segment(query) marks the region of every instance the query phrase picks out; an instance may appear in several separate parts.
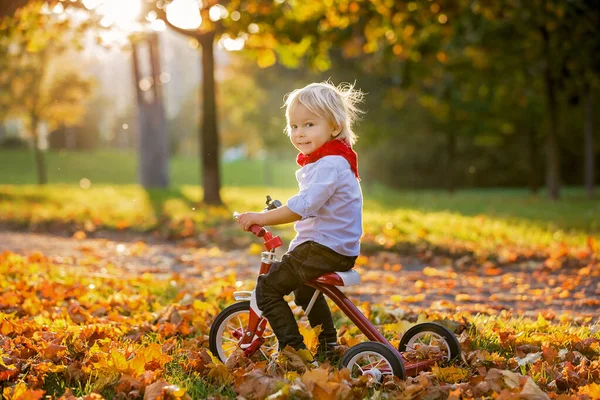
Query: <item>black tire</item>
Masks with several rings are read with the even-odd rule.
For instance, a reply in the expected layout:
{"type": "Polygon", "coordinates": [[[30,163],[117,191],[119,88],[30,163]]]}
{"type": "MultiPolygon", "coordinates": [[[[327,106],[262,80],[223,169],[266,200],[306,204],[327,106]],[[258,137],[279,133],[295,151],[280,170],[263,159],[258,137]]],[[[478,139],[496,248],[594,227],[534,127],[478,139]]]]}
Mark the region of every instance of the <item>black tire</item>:
{"type": "Polygon", "coordinates": [[[403,363],[399,355],[392,349],[382,343],[374,342],[364,342],[350,348],[343,356],[340,362],[341,366],[350,369],[352,375],[356,376],[357,371],[354,367],[360,368],[357,363],[362,355],[377,355],[386,361],[391,369],[391,373],[401,379],[404,380],[406,376],[403,363]]]}
{"type": "Polygon", "coordinates": [[[454,334],[444,326],[437,323],[426,322],[426,323],[417,324],[408,330],[402,337],[399,344],[399,351],[402,352],[410,351],[410,346],[421,338],[425,339],[419,343],[424,343],[428,340],[432,340],[440,345],[441,350],[444,355],[444,359],[448,361],[460,358],[461,352],[459,342],[454,334]]]}
{"type": "MultiPolygon", "coordinates": [[[[230,321],[237,316],[241,317],[238,323],[244,325],[248,321],[250,306],[250,301],[242,301],[229,306],[220,312],[212,323],[209,334],[209,348],[213,355],[220,359],[224,363],[226,363],[228,356],[238,347],[234,345],[224,349],[223,340],[225,330],[230,321]]],[[[276,337],[272,333],[264,337],[269,341],[274,341],[275,350],[277,347],[276,337]]],[[[269,347],[267,342],[261,347],[269,347]]],[[[227,339],[233,343],[235,339],[227,339]]],[[[271,329],[267,326],[266,331],[271,329]]],[[[266,353],[264,357],[268,357],[266,353]]],[[[246,329],[246,326],[241,327],[246,329]]]]}

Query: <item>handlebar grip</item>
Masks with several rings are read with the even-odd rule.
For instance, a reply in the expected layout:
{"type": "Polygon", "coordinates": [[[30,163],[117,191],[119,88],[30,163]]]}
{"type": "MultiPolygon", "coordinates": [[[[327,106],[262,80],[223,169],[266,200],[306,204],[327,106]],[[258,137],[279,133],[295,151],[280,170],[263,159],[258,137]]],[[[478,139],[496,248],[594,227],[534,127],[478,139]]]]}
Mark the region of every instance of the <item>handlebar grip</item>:
{"type": "Polygon", "coordinates": [[[266,232],[266,230],[262,227],[259,225],[255,225],[257,224],[250,226],[249,231],[253,233],[255,236],[259,237],[263,237],[266,232]]]}
{"type": "MultiPolygon", "coordinates": [[[[255,224],[255,225],[250,226],[249,231],[253,233],[255,236],[259,237],[263,237],[267,230],[260,226],[255,224]]],[[[233,218],[237,220],[238,218],[241,214],[237,212],[233,212],[233,218]]]]}

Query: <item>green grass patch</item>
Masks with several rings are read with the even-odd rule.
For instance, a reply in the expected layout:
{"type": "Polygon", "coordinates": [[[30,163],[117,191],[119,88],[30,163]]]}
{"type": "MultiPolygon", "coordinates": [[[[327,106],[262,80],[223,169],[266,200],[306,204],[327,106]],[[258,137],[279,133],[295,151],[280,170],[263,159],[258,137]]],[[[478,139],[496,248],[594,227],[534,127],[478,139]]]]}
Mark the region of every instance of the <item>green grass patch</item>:
{"type": "MultiPolygon", "coordinates": [[[[33,166],[30,154],[25,151],[0,151],[0,182],[9,184],[0,185],[0,222],[39,230],[54,229],[124,229],[143,232],[158,230],[172,237],[184,237],[218,227],[220,238],[243,235],[230,219],[232,211],[262,210],[266,194],[284,201],[297,192],[294,172],[297,167],[292,160],[273,162],[268,172],[265,162],[248,160],[224,163],[222,171],[223,183],[222,198],[226,204],[225,208],[208,207],[200,203],[202,195],[198,160],[178,157],[171,159],[172,186],[163,190],[145,190],[135,183],[136,160],[132,153],[111,151],[83,152],[51,152],[47,153],[50,184],[44,187],[34,186],[33,166]],[[91,187],[85,190],[79,186],[82,178],[91,180],[91,187]]],[[[505,254],[547,252],[549,247],[561,244],[577,249],[587,246],[588,236],[600,241],[600,202],[587,199],[582,188],[565,188],[559,202],[549,201],[543,192],[534,197],[525,189],[493,189],[461,190],[452,195],[442,190],[391,190],[366,180],[362,182],[365,200],[363,221],[365,234],[363,240],[364,245],[387,248],[426,245],[458,252],[470,251],[483,255],[505,254]]],[[[275,229],[288,241],[293,235],[292,226],[275,229]]]]}
{"type": "MultiPolygon", "coordinates": [[[[138,162],[137,155],[131,151],[100,150],[96,151],[48,151],[46,157],[49,184],[78,184],[82,178],[88,179],[94,184],[134,184],[138,182],[138,162]]],[[[297,187],[293,172],[298,168],[293,159],[284,161],[278,160],[274,162],[259,160],[252,161],[242,160],[222,163],[222,184],[228,186],[260,186],[268,184],[278,187],[297,187]]],[[[37,183],[33,153],[27,150],[0,150],[0,184],[33,184],[37,183]]],[[[201,183],[201,173],[200,158],[175,156],[170,158],[169,173],[172,186],[189,185],[197,185],[201,183]]]]}
{"type": "Polygon", "coordinates": [[[214,384],[201,376],[197,373],[190,373],[185,371],[181,366],[186,362],[185,358],[172,362],[166,365],[165,380],[185,389],[187,394],[193,399],[203,399],[216,396],[226,398],[235,398],[236,394],[234,388],[230,385],[226,384],[224,385],[214,384]]]}
{"type": "MultiPolygon", "coordinates": [[[[529,251],[546,251],[549,247],[563,243],[570,248],[577,249],[585,247],[589,236],[600,242],[598,223],[600,203],[584,199],[581,190],[572,189],[565,192],[562,202],[552,202],[541,197],[532,198],[526,191],[466,191],[450,196],[442,191],[393,191],[380,187],[364,188],[365,202],[363,221],[365,235],[362,242],[367,246],[390,248],[408,244],[414,246],[424,244],[446,249],[487,254],[498,254],[529,251]]],[[[58,184],[41,187],[33,185],[0,185],[0,221],[27,228],[36,229],[123,229],[144,232],[156,230],[166,232],[175,237],[188,236],[217,227],[221,238],[244,235],[233,223],[231,216],[233,211],[259,210],[263,208],[265,194],[285,201],[296,193],[296,189],[275,187],[224,187],[221,194],[227,207],[208,207],[200,203],[202,192],[200,187],[188,185],[162,190],[145,190],[137,185],[93,185],[87,190],[75,185],[58,184]]],[[[287,241],[294,235],[290,225],[276,229],[287,241]]]]}

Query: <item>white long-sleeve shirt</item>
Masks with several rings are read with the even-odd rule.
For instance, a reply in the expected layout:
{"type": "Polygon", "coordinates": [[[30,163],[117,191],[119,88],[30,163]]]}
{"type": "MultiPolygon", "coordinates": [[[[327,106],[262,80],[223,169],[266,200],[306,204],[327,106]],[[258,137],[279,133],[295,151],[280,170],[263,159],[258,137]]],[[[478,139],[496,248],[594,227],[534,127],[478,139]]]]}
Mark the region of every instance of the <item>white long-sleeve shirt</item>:
{"type": "Polygon", "coordinates": [[[300,189],[299,193],[288,200],[287,205],[290,210],[302,217],[294,226],[297,234],[290,244],[289,251],[300,244],[311,240],[328,247],[340,254],[348,256],[358,256],[360,251],[360,238],[362,234],[362,216],[363,200],[360,185],[348,162],[344,157],[334,155],[324,157],[313,163],[308,164],[296,171],[296,176],[300,189]]]}

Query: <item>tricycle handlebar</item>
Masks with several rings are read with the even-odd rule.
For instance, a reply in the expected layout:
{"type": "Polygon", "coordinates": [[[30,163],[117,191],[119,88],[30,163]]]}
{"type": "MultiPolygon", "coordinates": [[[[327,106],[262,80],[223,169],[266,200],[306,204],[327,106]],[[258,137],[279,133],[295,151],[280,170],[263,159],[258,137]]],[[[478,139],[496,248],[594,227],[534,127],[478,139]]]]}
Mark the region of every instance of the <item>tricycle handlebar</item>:
{"type": "MultiPolygon", "coordinates": [[[[259,237],[263,237],[267,231],[265,228],[255,224],[250,226],[249,231],[253,233],[255,236],[259,237]]],[[[233,218],[237,220],[240,215],[240,213],[236,212],[233,213],[233,218]]]]}
{"type": "MultiPolygon", "coordinates": [[[[265,243],[266,250],[272,250],[282,245],[282,241],[279,236],[274,236],[267,230],[265,228],[255,224],[250,226],[249,231],[258,237],[262,237],[265,243]]],[[[238,219],[240,214],[235,211],[233,215],[234,219],[238,219]]]]}

